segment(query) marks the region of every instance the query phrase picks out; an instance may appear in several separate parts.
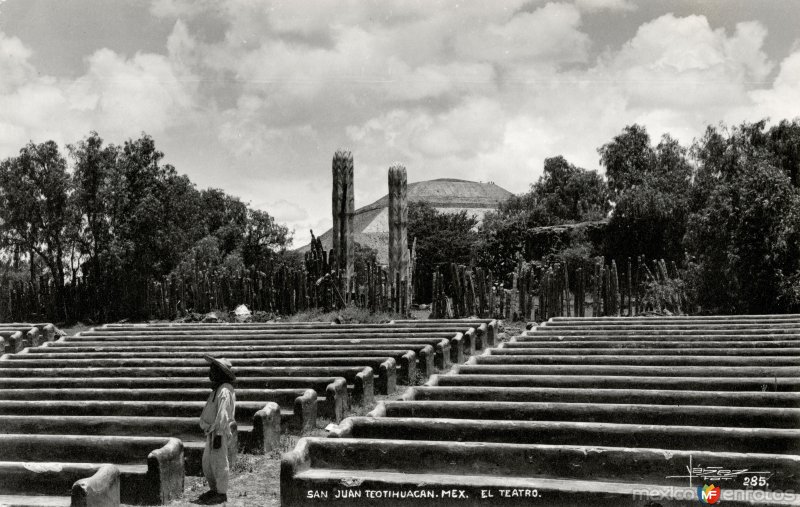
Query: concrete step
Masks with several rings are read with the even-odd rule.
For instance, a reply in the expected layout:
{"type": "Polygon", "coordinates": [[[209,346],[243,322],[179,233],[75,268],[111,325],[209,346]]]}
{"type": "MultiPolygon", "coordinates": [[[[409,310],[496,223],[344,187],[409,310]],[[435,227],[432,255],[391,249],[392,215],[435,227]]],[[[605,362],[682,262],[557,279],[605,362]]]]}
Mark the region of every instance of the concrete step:
{"type": "Polygon", "coordinates": [[[722,376],[718,377],[696,376],[673,376],[593,375],[566,375],[552,374],[520,375],[504,374],[500,375],[475,373],[473,374],[445,375],[435,375],[427,384],[445,386],[554,387],[607,388],[698,390],[718,390],[742,392],[751,391],[800,392],[800,377],[742,377],[722,376]]]}
{"type": "MultiPolygon", "coordinates": [[[[144,401],[206,401],[211,391],[208,389],[179,389],[175,388],[153,389],[111,389],[79,388],[42,388],[40,389],[0,389],[0,400],[89,400],[144,401]]],[[[292,407],[296,399],[305,393],[305,389],[283,389],[279,390],[267,389],[235,389],[237,402],[249,401],[258,402],[264,402],[273,401],[282,406],[292,407]]]]}
{"type": "Polygon", "coordinates": [[[348,417],[329,436],[343,438],[487,442],[527,444],[568,445],[592,445],[616,447],[719,451],[724,452],[745,452],[800,455],[800,429],[744,428],[706,426],[654,425],[581,422],[461,419],[443,418],[432,419],[412,417],[348,417]]]}
{"type": "Polygon", "coordinates": [[[440,321],[428,320],[426,321],[397,321],[393,324],[348,323],[338,324],[320,322],[252,324],[248,323],[164,323],[121,325],[108,324],[82,333],[136,333],[150,331],[198,332],[234,332],[238,331],[251,332],[280,333],[290,333],[296,330],[303,332],[344,332],[349,331],[372,332],[402,332],[410,330],[427,330],[452,329],[460,332],[471,327],[478,327],[488,321],[440,321]]]}
{"type": "Polygon", "coordinates": [[[588,325],[596,323],[638,323],[642,322],[649,323],[690,322],[723,322],[727,321],[734,322],[746,322],[750,321],[759,322],[763,321],[768,322],[777,321],[800,322],[800,314],[764,314],[762,315],[710,315],[688,316],[646,316],[616,317],[612,316],[604,317],[554,317],[548,320],[546,324],[571,323],[584,323],[588,325]]]}
{"type": "MultiPolygon", "coordinates": [[[[27,349],[27,354],[33,358],[41,356],[66,359],[77,357],[91,358],[96,357],[151,357],[155,358],[186,357],[207,354],[224,357],[357,357],[361,355],[374,356],[381,354],[392,355],[392,352],[412,350],[419,355],[418,364],[428,367],[430,351],[425,347],[432,347],[434,356],[433,364],[442,370],[451,364],[451,350],[450,339],[439,338],[419,339],[409,340],[400,339],[384,340],[369,340],[369,344],[358,340],[333,340],[322,343],[316,340],[304,340],[300,343],[290,340],[285,343],[265,345],[261,342],[242,344],[235,342],[223,342],[196,345],[188,342],[178,342],[171,345],[162,343],[149,343],[143,346],[131,346],[127,343],[122,346],[76,346],[71,342],[55,342],[52,347],[40,347],[27,349]]],[[[463,360],[463,349],[456,354],[463,360]]],[[[463,341],[457,341],[456,345],[463,348],[463,341]]]]}
{"type": "Polygon", "coordinates": [[[583,329],[537,328],[527,332],[527,336],[540,337],[604,337],[641,336],[670,337],[680,337],[689,338],[701,336],[727,336],[738,337],[761,336],[780,336],[796,338],[800,335],[800,329],[795,326],[785,328],[773,328],[741,329],[737,330],[725,328],[711,329],[675,329],[656,327],[649,330],[624,329],[614,330],[597,329],[590,327],[583,329]]]}
{"type": "MultiPolygon", "coordinates": [[[[22,378],[34,376],[67,379],[84,379],[96,377],[110,378],[115,377],[137,377],[141,378],[196,377],[207,385],[207,367],[199,368],[176,367],[128,368],[40,368],[35,370],[24,368],[8,368],[0,370],[0,386],[7,385],[6,378],[22,378]]],[[[343,366],[339,367],[317,366],[304,366],[300,367],[234,367],[237,378],[237,385],[247,384],[247,377],[256,377],[261,379],[272,376],[279,377],[295,376],[300,377],[344,377],[349,384],[354,385],[353,394],[367,403],[371,401],[375,380],[372,368],[343,366]]],[[[390,386],[393,393],[396,379],[393,371],[387,367],[383,374],[384,382],[378,384],[378,388],[382,394],[388,394],[390,386]]],[[[80,381],[75,384],[81,385],[80,381]]]]}
{"type": "MultiPolygon", "coordinates": [[[[525,355],[569,355],[592,356],[614,355],[619,356],[692,356],[706,355],[715,356],[738,356],[743,355],[748,357],[759,356],[800,356],[800,348],[780,348],[776,347],[766,348],[717,347],[675,348],[575,348],[505,346],[487,350],[487,354],[494,356],[525,355]]],[[[524,345],[521,343],[513,345],[524,345]]]]}
{"type": "MultiPolygon", "coordinates": [[[[71,378],[59,377],[0,377],[0,399],[7,392],[6,398],[27,399],[25,394],[15,395],[16,390],[68,390],[80,397],[83,390],[96,391],[107,389],[133,390],[138,391],[152,389],[195,389],[208,393],[209,382],[207,378],[193,377],[93,377],[87,378],[75,377],[71,378]]],[[[256,388],[281,389],[310,389],[316,392],[319,406],[318,414],[337,421],[341,420],[352,399],[370,404],[374,396],[371,369],[369,375],[364,374],[355,378],[358,381],[348,385],[347,380],[342,377],[329,376],[317,377],[242,377],[236,380],[237,392],[256,388]]],[[[66,398],[73,396],[68,394],[66,398]]]]}
{"type": "Polygon", "coordinates": [[[659,349],[668,348],[698,349],[703,348],[724,348],[753,350],[761,348],[798,348],[799,342],[795,340],[756,340],[718,341],[712,338],[708,340],[683,341],[667,340],[580,340],[535,340],[525,336],[518,336],[513,341],[502,344],[502,348],[524,348],[529,347],[564,348],[612,348],[616,349],[635,348],[659,349]]]}
{"type": "MultiPolygon", "coordinates": [[[[570,495],[582,494],[578,503],[564,504],[550,488],[543,500],[557,499],[555,505],[599,504],[590,493],[598,489],[604,493],[597,495],[602,502],[609,502],[609,491],[617,491],[616,503],[604,503],[608,505],[625,505],[627,501],[634,500],[633,490],[648,485],[672,486],[672,491],[686,486],[685,468],[690,462],[717,463],[727,469],[762,467],[774,471],[775,488],[794,489],[800,457],[783,455],[674,451],[666,452],[662,449],[536,445],[516,444],[356,439],[331,439],[303,438],[293,452],[283,456],[281,469],[282,505],[303,505],[308,490],[329,490],[333,499],[333,489],[366,490],[405,490],[431,487],[439,492],[447,485],[456,485],[468,495],[472,492],[478,493],[473,499],[480,499],[480,489],[517,488],[516,479],[536,490],[545,484],[565,486],[570,495]]],[[[440,498],[438,504],[449,504],[449,498],[440,498]]],[[[530,506],[532,498],[522,499],[530,506]]]]}
{"type": "Polygon", "coordinates": [[[757,366],[752,367],[698,366],[646,366],[624,365],[532,365],[484,364],[472,365],[468,364],[453,367],[460,374],[505,375],[591,375],[697,377],[800,377],[800,367],[790,366],[767,367],[757,366]]]}
{"type": "MultiPolygon", "coordinates": [[[[162,417],[116,416],[105,414],[89,416],[69,415],[0,415],[0,433],[20,434],[90,435],[157,437],[171,437],[186,441],[203,439],[204,435],[198,424],[198,416],[190,417],[162,417]]],[[[237,424],[240,437],[249,438],[249,433],[252,429],[252,424],[237,424]]]]}
{"type": "Polygon", "coordinates": [[[671,405],[742,406],[767,407],[800,408],[800,392],[768,392],[758,391],[748,392],[652,389],[635,388],[623,389],[527,387],[446,386],[419,386],[409,388],[403,395],[404,400],[433,401],[485,401],[508,402],[528,401],[533,402],[605,403],[671,405]]]}
{"type": "Polygon", "coordinates": [[[728,322],[700,323],[666,322],[649,324],[645,323],[602,323],[582,324],[550,323],[534,328],[534,333],[545,332],[558,332],[570,330],[580,330],[587,329],[591,330],[626,331],[642,330],[646,331],[663,330],[671,331],[676,330],[713,330],[729,330],[733,332],[756,329],[768,330],[781,329],[793,329],[800,332],[800,321],[785,322],[777,321],[772,321],[768,323],[760,322],[728,322]]]}
{"type": "Polygon", "coordinates": [[[34,494],[28,495],[24,494],[18,495],[10,495],[0,494],[0,505],[7,507],[66,507],[71,505],[71,496],[40,495],[34,494]]]}
{"type": "Polygon", "coordinates": [[[463,333],[469,329],[463,328],[442,329],[442,328],[382,329],[352,331],[348,330],[328,330],[322,331],[313,329],[264,331],[235,330],[231,331],[217,330],[143,330],[129,333],[113,332],[100,330],[83,332],[78,335],[67,337],[66,340],[74,342],[93,341],[110,341],[114,342],[125,341],[158,341],[167,339],[177,341],[190,340],[201,340],[212,341],[218,339],[223,339],[227,341],[248,340],[256,339],[261,341],[297,339],[324,339],[405,338],[427,338],[434,337],[447,338],[459,333],[463,333]]]}
{"type": "Polygon", "coordinates": [[[752,428],[795,428],[800,426],[800,409],[790,408],[709,406],[697,405],[665,405],[618,403],[508,402],[459,401],[385,401],[383,407],[386,417],[454,418],[477,419],[598,422],[628,424],[652,424],[710,426],[752,428]]]}
{"type": "Polygon", "coordinates": [[[146,504],[163,504],[183,494],[184,464],[183,444],[177,439],[150,437],[62,435],[36,435],[0,434],[0,454],[4,460],[49,463],[71,463],[78,461],[99,467],[103,462],[116,465],[120,473],[120,499],[121,503],[146,504]]]}
{"type": "Polygon", "coordinates": [[[683,355],[672,356],[664,355],[586,355],[558,355],[519,354],[515,355],[493,355],[477,356],[471,359],[467,364],[506,365],[613,365],[668,366],[710,366],[735,368],[752,366],[777,367],[800,366],[800,355],[793,357],[786,355],[755,357],[747,355],[730,356],[696,355],[691,356],[683,355]]]}
{"type": "MultiPolygon", "coordinates": [[[[345,357],[257,358],[230,359],[234,371],[237,375],[263,367],[371,367],[384,382],[390,382],[387,393],[393,393],[397,375],[406,380],[415,377],[417,357],[413,351],[405,350],[397,361],[388,354],[381,353],[373,357],[361,357],[357,356],[345,357]]],[[[0,376],[6,371],[26,369],[35,374],[38,370],[83,368],[91,370],[113,369],[117,371],[124,371],[128,368],[145,369],[164,368],[171,371],[204,370],[208,369],[208,363],[203,358],[189,359],[172,358],[134,359],[127,358],[53,359],[37,356],[33,359],[18,357],[0,362],[0,376]]]]}

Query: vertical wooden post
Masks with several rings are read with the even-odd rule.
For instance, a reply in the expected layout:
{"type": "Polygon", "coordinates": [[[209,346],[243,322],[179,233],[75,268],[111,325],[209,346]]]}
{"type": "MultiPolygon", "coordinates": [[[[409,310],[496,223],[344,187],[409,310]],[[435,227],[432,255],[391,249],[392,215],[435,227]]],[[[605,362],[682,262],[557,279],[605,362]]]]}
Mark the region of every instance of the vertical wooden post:
{"type": "Polygon", "coordinates": [[[626,281],[628,298],[627,303],[627,312],[628,316],[633,316],[632,293],[632,262],[629,256],[627,260],[626,281]]]}
{"type": "Polygon", "coordinates": [[[343,160],[339,157],[340,152],[336,152],[333,158],[332,166],[332,248],[329,257],[331,268],[338,274],[340,267],[340,258],[342,231],[342,225],[344,221],[342,216],[343,210],[344,191],[342,178],[343,160]]]}
{"type": "Polygon", "coordinates": [[[344,202],[343,219],[344,217],[342,236],[343,237],[342,254],[344,258],[345,280],[344,285],[347,295],[355,293],[354,264],[355,249],[354,232],[354,216],[355,212],[354,199],[354,168],[353,157],[350,152],[345,152],[343,173],[344,179],[344,187],[343,194],[344,202]]]}
{"type": "Polygon", "coordinates": [[[337,287],[343,298],[347,300],[352,292],[352,284],[354,260],[354,241],[353,237],[354,197],[353,178],[354,170],[352,153],[339,150],[334,155],[332,165],[333,186],[332,195],[332,214],[333,222],[332,235],[333,257],[331,264],[337,275],[338,286],[337,287]]]}
{"type": "MultiPolygon", "coordinates": [[[[398,283],[399,292],[399,280],[406,281],[406,273],[408,272],[409,252],[407,238],[407,223],[408,219],[407,196],[407,177],[405,167],[397,165],[390,168],[388,173],[389,201],[388,211],[389,231],[389,272],[390,280],[394,283],[398,283]]],[[[407,313],[407,309],[403,309],[402,313],[407,313]]]]}

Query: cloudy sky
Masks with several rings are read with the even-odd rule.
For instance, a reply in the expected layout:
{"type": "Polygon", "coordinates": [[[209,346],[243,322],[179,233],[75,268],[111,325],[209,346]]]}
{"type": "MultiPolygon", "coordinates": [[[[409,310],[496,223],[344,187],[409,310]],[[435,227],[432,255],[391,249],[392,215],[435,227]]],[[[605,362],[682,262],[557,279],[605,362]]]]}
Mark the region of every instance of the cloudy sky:
{"type": "Polygon", "coordinates": [[[329,227],[330,159],[337,148],[353,150],[356,166],[356,206],[364,205],[386,193],[386,169],[398,161],[408,168],[410,182],[447,176],[494,182],[518,194],[539,177],[544,158],[560,154],[588,169],[598,169],[597,148],[630,123],[643,123],[655,138],[667,131],[688,144],[710,123],[800,116],[800,1],[794,0],[566,0],[562,1],[310,0],[0,0],[0,158],[14,155],[28,140],[73,143],[95,129],[109,142],[119,143],[144,131],[152,135],[170,163],[202,187],[220,187],[265,210],[295,229],[295,245],[304,244],[311,227],[319,234],[329,227]]]}

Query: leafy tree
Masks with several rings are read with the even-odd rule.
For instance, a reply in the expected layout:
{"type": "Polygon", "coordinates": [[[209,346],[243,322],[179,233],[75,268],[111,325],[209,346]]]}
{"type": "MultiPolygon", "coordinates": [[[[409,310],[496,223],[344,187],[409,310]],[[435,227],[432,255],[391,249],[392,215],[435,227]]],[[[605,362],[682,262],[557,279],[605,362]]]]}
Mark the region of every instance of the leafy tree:
{"type": "MultiPolygon", "coordinates": [[[[503,277],[512,272],[516,265],[516,257],[525,251],[530,231],[540,227],[603,219],[610,211],[609,191],[605,181],[595,172],[576,167],[561,156],[545,159],[543,174],[527,193],[511,197],[505,202],[501,203],[497,212],[486,215],[480,229],[479,243],[476,249],[477,263],[490,269],[496,276],[503,277]]],[[[555,255],[558,245],[544,249],[555,255]]]]}
{"type": "Polygon", "coordinates": [[[274,252],[279,249],[284,249],[291,241],[291,235],[286,226],[277,224],[272,216],[265,211],[249,209],[247,216],[247,224],[244,234],[242,249],[242,256],[246,265],[264,269],[263,265],[270,260],[274,252]]]}
{"type": "Polygon", "coordinates": [[[762,122],[747,123],[731,128],[709,128],[693,149],[699,163],[692,194],[692,209],[689,217],[685,245],[690,258],[692,284],[696,298],[706,310],[727,312],[762,313],[798,309],[800,301],[797,297],[800,277],[800,192],[794,183],[796,167],[791,148],[799,141],[797,122],[784,122],[770,129],[762,122]]]}
{"type": "Polygon", "coordinates": [[[59,153],[56,143],[50,141],[40,144],[30,143],[20,150],[19,156],[7,159],[0,164],[0,222],[2,226],[2,245],[28,252],[31,269],[31,281],[35,283],[36,271],[35,262],[38,258],[45,264],[55,283],[57,312],[61,317],[66,316],[65,299],[65,283],[66,275],[64,262],[70,239],[74,237],[78,229],[75,215],[70,205],[70,179],[65,158],[59,153]]]}
{"type": "Polygon", "coordinates": [[[478,220],[464,210],[454,213],[443,213],[424,202],[410,202],[408,210],[408,238],[410,243],[416,240],[417,269],[414,276],[419,281],[416,300],[421,301],[429,301],[431,296],[431,277],[437,266],[444,263],[471,264],[472,250],[477,238],[476,227],[478,220]]]}
{"type": "Polygon", "coordinates": [[[685,233],[688,210],[688,193],[692,175],[692,168],[688,159],[688,150],[668,135],[664,135],[657,146],[652,146],[645,128],[635,125],[626,127],[613,141],[600,148],[601,162],[605,167],[610,186],[614,192],[616,203],[607,228],[607,257],[621,259],[643,255],[649,258],[662,258],[682,262],[684,255],[682,241],[685,233]]]}
{"type": "Polygon", "coordinates": [[[561,223],[603,219],[610,209],[608,186],[595,171],[590,171],[574,166],[561,156],[545,159],[543,175],[536,184],[532,186],[532,193],[536,202],[540,203],[553,222],[561,223]]]}
{"type": "Polygon", "coordinates": [[[296,265],[298,261],[282,253],[291,238],[289,231],[264,211],[250,209],[245,203],[217,189],[198,191],[189,178],[163,162],[164,155],[156,148],[155,141],[146,134],[119,145],[106,145],[97,132],[91,132],[87,137],[67,147],[73,166],[72,174],[67,169],[67,163],[54,142],[27,145],[15,156],[0,162],[0,256],[4,261],[3,280],[13,279],[21,266],[30,268],[30,281],[37,287],[39,274],[51,275],[56,289],[58,318],[67,317],[66,293],[68,288],[74,290],[80,277],[82,297],[88,303],[81,318],[108,319],[120,316],[136,317],[146,310],[144,298],[147,286],[172,272],[179,273],[202,265],[219,273],[239,272],[244,267],[254,267],[265,271],[277,265],[296,265]]]}
{"type": "Polygon", "coordinates": [[[635,124],[624,128],[622,133],[614,137],[612,141],[601,147],[598,151],[600,155],[600,164],[606,168],[606,176],[609,187],[617,199],[628,190],[636,188],[644,183],[644,176],[651,172],[655,164],[655,154],[651,144],[649,135],[643,126],[635,124]]]}

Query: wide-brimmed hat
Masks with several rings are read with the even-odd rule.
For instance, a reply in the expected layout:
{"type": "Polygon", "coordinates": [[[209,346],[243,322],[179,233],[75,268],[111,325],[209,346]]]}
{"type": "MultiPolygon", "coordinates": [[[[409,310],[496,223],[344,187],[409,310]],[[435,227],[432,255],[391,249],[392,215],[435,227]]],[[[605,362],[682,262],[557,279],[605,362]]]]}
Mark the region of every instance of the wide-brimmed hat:
{"type": "Polygon", "coordinates": [[[210,364],[217,367],[230,381],[236,380],[236,377],[232,370],[232,365],[228,360],[215,358],[209,355],[203,355],[203,358],[210,364]]]}

